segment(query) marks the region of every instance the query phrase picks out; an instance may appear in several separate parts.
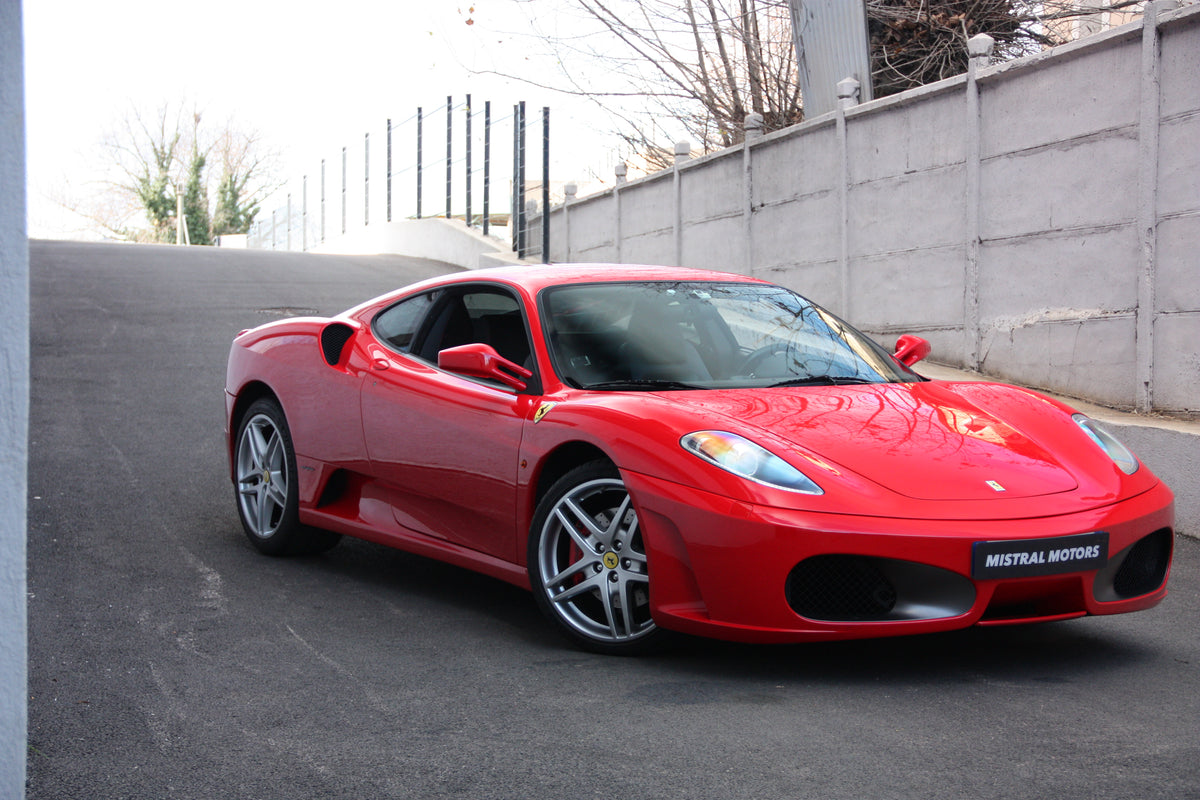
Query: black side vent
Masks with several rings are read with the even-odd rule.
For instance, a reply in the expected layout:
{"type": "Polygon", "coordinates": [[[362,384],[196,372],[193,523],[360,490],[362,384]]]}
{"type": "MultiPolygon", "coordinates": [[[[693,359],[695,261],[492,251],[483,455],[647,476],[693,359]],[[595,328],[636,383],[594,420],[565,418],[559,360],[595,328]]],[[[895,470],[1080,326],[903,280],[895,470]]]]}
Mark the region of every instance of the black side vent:
{"type": "Polygon", "coordinates": [[[340,323],[332,323],[324,328],[320,336],[322,350],[324,358],[329,366],[336,366],[340,361],[343,349],[355,332],[354,328],[348,325],[340,323]]]}
{"type": "Polygon", "coordinates": [[[1173,548],[1173,537],[1170,529],[1160,529],[1135,543],[1122,563],[1113,580],[1113,589],[1120,598],[1130,598],[1149,593],[1159,588],[1165,579],[1173,548]]]}

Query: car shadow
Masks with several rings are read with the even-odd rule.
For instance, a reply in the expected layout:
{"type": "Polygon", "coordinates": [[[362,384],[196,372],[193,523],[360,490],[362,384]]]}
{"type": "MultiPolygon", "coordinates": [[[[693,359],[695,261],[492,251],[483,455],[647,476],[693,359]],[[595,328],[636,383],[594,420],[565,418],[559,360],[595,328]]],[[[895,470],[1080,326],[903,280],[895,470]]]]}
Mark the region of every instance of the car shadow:
{"type": "Polygon", "coordinates": [[[942,633],[872,639],[781,645],[751,645],[686,638],[658,658],[682,670],[712,680],[744,675],[757,681],[812,680],[830,686],[872,684],[885,680],[892,685],[983,681],[1031,685],[1075,682],[1085,677],[1157,658],[1152,640],[1137,640],[1094,619],[1085,619],[990,628],[976,627],[942,633]]]}
{"type": "Polygon", "coordinates": [[[735,643],[674,634],[660,651],[632,659],[581,652],[559,636],[539,612],[528,591],[481,574],[421,556],[347,537],[336,548],[323,555],[285,559],[287,569],[328,576],[329,582],[364,587],[389,604],[444,608],[448,617],[478,621],[471,631],[495,631],[497,636],[518,637],[524,644],[538,650],[537,658],[553,661],[637,663],[641,667],[674,672],[682,679],[755,682],[810,680],[831,686],[875,683],[884,678],[891,684],[967,681],[1015,681],[1024,684],[1055,684],[1157,657],[1153,642],[1130,635],[1121,627],[1104,624],[1113,618],[1096,618],[1014,626],[967,629],[943,633],[873,639],[777,645],[735,643]]]}

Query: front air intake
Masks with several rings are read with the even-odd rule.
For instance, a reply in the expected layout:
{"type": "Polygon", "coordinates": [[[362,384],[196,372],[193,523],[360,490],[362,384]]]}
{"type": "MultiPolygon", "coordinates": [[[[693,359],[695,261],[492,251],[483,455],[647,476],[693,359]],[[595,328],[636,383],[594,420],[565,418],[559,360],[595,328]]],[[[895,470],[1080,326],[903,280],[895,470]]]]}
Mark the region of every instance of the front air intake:
{"type": "Polygon", "coordinates": [[[788,575],[784,589],[787,602],[798,615],[813,620],[835,622],[894,622],[955,617],[969,613],[976,599],[975,587],[967,577],[940,567],[895,559],[846,554],[824,554],[808,558],[798,563],[788,575]]]}
{"type": "Polygon", "coordinates": [[[1137,541],[1130,549],[1113,578],[1113,589],[1120,598],[1130,598],[1150,593],[1160,587],[1165,579],[1172,552],[1173,538],[1170,529],[1161,529],[1137,541]]]}
{"type": "Polygon", "coordinates": [[[870,559],[847,555],[823,555],[807,559],[796,566],[788,578],[786,590],[789,603],[797,613],[810,619],[840,621],[886,620],[896,604],[897,595],[894,587],[870,559]]]}

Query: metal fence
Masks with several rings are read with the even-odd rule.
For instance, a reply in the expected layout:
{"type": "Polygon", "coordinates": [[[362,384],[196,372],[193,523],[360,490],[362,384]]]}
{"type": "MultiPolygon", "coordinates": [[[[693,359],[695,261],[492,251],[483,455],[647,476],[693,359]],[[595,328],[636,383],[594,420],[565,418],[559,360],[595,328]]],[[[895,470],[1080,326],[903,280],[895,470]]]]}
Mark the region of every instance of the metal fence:
{"type": "Polygon", "coordinates": [[[549,228],[538,225],[539,241],[531,241],[530,214],[550,206],[549,152],[550,108],[544,107],[532,116],[523,101],[501,110],[488,101],[474,106],[469,94],[459,104],[450,96],[436,108],[418,107],[413,115],[398,122],[389,118],[379,130],[368,131],[286,185],[266,200],[250,229],[247,242],[251,248],[283,250],[331,250],[369,228],[402,220],[438,216],[459,219],[483,234],[510,239],[513,250],[522,258],[549,253],[549,228]]]}

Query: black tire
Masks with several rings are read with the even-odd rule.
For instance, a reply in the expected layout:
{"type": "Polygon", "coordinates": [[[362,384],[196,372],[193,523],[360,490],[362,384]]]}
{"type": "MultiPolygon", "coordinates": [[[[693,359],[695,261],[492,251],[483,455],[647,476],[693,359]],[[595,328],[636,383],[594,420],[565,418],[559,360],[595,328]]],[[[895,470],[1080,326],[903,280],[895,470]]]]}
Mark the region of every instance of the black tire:
{"type": "Polygon", "coordinates": [[[539,608],[567,639],[587,651],[617,655],[635,655],[659,647],[665,633],[655,626],[649,610],[649,573],[637,515],[616,469],[608,461],[593,461],[574,468],[555,483],[538,504],[528,537],[527,564],[532,591],[539,608]]]}
{"type": "Polygon", "coordinates": [[[236,506],[246,535],[255,548],[268,555],[306,555],[324,552],[338,543],[340,534],[300,525],[298,511],[297,471],[293,444],[283,410],[273,398],[262,398],[251,404],[241,418],[235,442],[234,461],[236,506]]]}

